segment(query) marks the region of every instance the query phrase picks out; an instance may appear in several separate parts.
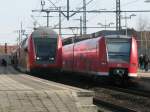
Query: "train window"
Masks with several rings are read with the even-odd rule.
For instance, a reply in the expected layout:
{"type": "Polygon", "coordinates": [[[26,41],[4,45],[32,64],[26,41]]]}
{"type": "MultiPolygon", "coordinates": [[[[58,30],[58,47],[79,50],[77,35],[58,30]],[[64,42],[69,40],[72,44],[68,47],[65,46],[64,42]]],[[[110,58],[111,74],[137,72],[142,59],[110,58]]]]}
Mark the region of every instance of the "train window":
{"type": "Polygon", "coordinates": [[[108,54],[109,60],[115,61],[114,60],[116,61],[117,60],[120,61],[118,60],[123,61],[127,61],[128,62],[129,61],[130,51],[130,41],[129,40],[117,39],[109,39],[108,41],[107,39],[107,44],[108,54]]]}
{"type": "Polygon", "coordinates": [[[68,38],[63,40],[63,45],[66,45],[74,43],[72,42],[72,38],[68,38]]]}

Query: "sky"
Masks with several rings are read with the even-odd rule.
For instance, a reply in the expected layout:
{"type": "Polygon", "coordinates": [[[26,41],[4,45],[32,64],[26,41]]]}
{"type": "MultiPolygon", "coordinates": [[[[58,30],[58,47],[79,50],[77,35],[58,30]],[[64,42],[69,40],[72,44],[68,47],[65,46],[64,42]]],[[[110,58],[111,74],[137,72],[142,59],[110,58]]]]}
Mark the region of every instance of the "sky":
{"type": "MultiPolygon", "coordinates": [[[[16,44],[18,36],[18,35],[17,31],[20,30],[21,24],[21,22],[24,30],[25,28],[26,32],[26,33],[30,34],[33,30],[33,22],[36,21],[38,22],[38,25],[42,26],[46,26],[46,18],[41,16],[43,16],[47,15],[45,13],[37,12],[32,12],[32,10],[41,9],[41,5],[40,4],[41,0],[1,0],[0,7],[0,15],[1,13],[0,22],[0,44],[8,43],[9,44],[16,44]],[[33,15],[34,19],[30,16],[33,15]]],[[[104,25],[107,25],[113,21],[114,25],[111,26],[115,27],[115,14],[111,13],[103,13],[95,14],[87,13],[87,26],[92,27],[99,27],[98,23],[100,23],[104,25]]],[[[145,3],[144,1],[146,0],[121,0],[121,10],[150,10],[150,3],[145,3]]],[[[116,0],[94,0],[89,4],[87,6],[87,10],[115,10],[115,6],[116,0]]],[[[150,19],[150,13],[134,13],[137,16],[130,18],[132,19],[127,19],[127,25],[129,28],[133,28],[138,30],[139,18],[147,22],[147,29],[150,29],[150,24],[148,20],[150,19]]],[[[62,17],[62,27],[71,27],[71,26],[75,27],[79,27],[80,23],[79,21],[75,21],[74,19],[79,19],[82,14],[76,14],[67,21],[65,17],[62,17]]],[[[44,8],[49,8],[54,6],[49,2],[52,1],[57,7],[61,6],[63,10],[66,10],[66,1],[68,0],[45,0],[45,4],[44,8]]],[[[75,10],[78,8],[82,7],[82,4],[83,0],[70,0],[70,10],[75,10]]],[[[55,16],[50,18],[50,22],[49,23],[52,27],[57,24],[58,24],[58,13],[50,13],[50,16],[55,16]]],[[[78,31],[77,29],[72,31],[70,30],[62,30],[62,33],[72,34],[75,33],[79,33],[79,29],[78,31]]],[[[104,28],[100,28],[98,29],[87,29],[87,33],[92,33],[100,30],[104,30],[104,28]]],[[[121,16],[129,16],[133,13],[121,13],[121,16]]],[[[125,21],[123,18],[122,20],[122,24],[124,27],[125,23],[125,21]]],[[[86,0],[87,3],[91,0],[86,0]]]]}

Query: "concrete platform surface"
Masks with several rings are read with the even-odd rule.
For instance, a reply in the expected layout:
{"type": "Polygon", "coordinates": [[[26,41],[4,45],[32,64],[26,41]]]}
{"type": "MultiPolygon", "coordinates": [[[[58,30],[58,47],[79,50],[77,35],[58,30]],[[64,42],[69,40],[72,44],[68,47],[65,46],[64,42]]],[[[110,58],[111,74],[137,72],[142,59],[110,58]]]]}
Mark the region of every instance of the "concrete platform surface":
{"type": "Polygon", "coordinates": [[[138,76],[142,78],[150,78],[150,71],[138,70],[138,76]]]}
{"type": "Polygon", "coordinates": [[[93,92],[73,87],[60,84],[35,77],[27,75],[28,74],[22,74],[18,72],[11,67],[6,67],[8,68],[2,67],[0,65],[0,112],[97,112],[97,109],[95,105],[93,105],[93,92]]]}

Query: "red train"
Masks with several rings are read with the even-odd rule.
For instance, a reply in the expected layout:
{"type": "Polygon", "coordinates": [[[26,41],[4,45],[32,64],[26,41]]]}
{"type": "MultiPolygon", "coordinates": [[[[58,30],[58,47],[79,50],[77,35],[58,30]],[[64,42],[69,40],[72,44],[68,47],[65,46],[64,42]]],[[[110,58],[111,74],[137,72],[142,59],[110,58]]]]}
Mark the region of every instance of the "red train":
{"type": "Polygon", "coordinates": [[[62,67],[62,42],[61,38],[56,32],[49,28],[44,27],[40,27],[40,28],[35,29],[32,33],[29,38],[24,39],[16,51],[16,52],[13,53],[13,58],[12,60],[15,65],[16,66],[23,71],[31,72],[41,70],[60,70],[62,67]]]}
{"type": "Polygon", "coordinates": [[[129,37],[124,35],[117,34],[116,32],[111,31],[111,35],[102,36],[102,34],[96,35],[96,33],[88,36],[88,39],[85,38],[85,40],[80,38],[80,40],[76,38],[75,40],[74,38],[74,43],[71,42],[73,38],[69,38],[65,40],[64,39],[63,54],[63,69],[64,71],[75,72],[84,73],[85,75],[97,77],[98,76],[110,76],[112,80],[116,83],[122,84],[127,82],[130,76],[131,77],[137,77],[138,61],[137,43],[134,36],[129,37]]]}

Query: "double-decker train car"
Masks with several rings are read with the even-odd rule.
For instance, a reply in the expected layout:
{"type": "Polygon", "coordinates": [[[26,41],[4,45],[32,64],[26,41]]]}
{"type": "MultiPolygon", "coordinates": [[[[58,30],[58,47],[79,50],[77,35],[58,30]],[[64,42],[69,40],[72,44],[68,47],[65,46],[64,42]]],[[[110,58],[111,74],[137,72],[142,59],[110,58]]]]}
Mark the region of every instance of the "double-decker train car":
{"type": "MultiPolygon", "coordinates": [[[[67,38],[64,42],[63,51],[63,70],[65,71],[82,73],[89,76],[93,76],[99,78],[98,76],[108,76],[116,82],[114,83],[121,84],[126,83],[130,77],[137,77],[138,61],[137,43],[134,36],[130,36],[122,35],[118,33],[112,31],[111,35],[108,34],[104,35],[101,34],[97,35],[95,34],[90,37],[90,35],[89,34],[88,39],[74,39],[74,43],[67,41],[67,38]],[[94,38],[90,38],[93,37],[94,35],[94,38]]],[[[68,38],[68,40],[72,41],[72,38],[68,38]]]]}
{"type": "Polygon", "coordinates": [[[40,27],[36,29],[32,32],[32,33],[29,38],[24,39],[16,51],[15,56],[13,57],[18,58],[13,60],[18,61],[13,63],[16,63],[18,68],[22,71],[26,72],[30,72],[42,70],[50,71],[51,70],[60,70],[62,67],[62,42],[61,38],[56,32],[49,28],[44,27],[40,27]]]}

